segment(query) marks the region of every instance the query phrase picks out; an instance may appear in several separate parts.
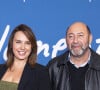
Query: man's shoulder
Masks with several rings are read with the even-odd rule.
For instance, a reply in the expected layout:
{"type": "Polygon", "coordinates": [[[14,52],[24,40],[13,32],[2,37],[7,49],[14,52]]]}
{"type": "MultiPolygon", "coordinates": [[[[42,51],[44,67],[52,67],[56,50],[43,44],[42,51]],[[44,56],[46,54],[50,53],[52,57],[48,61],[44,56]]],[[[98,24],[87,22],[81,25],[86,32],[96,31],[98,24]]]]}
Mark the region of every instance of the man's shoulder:
{"type": "Polygon", "coordinates": [[[91,51],[90,64],[90,66],[96,70],[100,70],[100,55],[94,51],[95,50],[90,49],[91,51]]]}
{"type": "Polygon", "coordinates": [[[60,64],[58,63],[62,62],[63,64],[68,55],[68,51],[67,51],[65,52],[60,55],[55,57],[48,62],[48,66],[60,64]]]}
{"type": "Polygon", "coordinates": [[[95,59],[100,61],[100,54],[96,53],[95,51],[91,49],[91,59],[94,59],[95,61],[95,59]]]}

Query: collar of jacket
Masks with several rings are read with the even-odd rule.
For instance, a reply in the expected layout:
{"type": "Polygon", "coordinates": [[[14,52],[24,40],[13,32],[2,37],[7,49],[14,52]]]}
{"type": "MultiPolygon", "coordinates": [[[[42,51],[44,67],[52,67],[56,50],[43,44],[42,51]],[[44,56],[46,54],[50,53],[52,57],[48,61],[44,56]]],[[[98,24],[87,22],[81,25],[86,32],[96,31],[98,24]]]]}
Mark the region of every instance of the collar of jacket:
{"type": "MultiPolygon", "coordinates": [[[[91,53],[89,65],[89,68],[93,69],[100,70],[100,55],[98,54],[90,48],[91,53]]],[[[66,51],[66,52],[59,56],[58,57],[58,64],[57,65],[58,67],[64,65],[68,62],[68,59],[69,51],[66,51]]]]}
{"type": "Polygon", "coordinates": [[[100,55],[95,52],[91,49],[90,48],[91,54],[90,60],[89,67],[93,69],[100,70],[100,55]]]}
{"type": "Polygon", "coordinates": [[[58,58],[58,64],[57,65],[58,67],[64,65],[68,62],[68,59],[69,51],[66,51],[66,52],[59,56],[58,56],[57,60],[58,58]]]}

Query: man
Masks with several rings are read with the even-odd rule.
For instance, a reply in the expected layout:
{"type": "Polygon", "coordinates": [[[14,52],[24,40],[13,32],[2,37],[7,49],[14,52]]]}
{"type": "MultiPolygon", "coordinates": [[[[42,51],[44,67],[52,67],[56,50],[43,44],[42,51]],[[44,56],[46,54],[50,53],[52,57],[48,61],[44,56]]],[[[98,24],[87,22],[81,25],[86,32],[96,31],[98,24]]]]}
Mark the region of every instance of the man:
{"type": "Polygon", "coordinates": [[[92,38],[92,36],[89,27],[85,24],[81,22],[76,22],[69,26],[66,32],[66,40],[68,51],[67,51],[63,54],[54,58],[55,59],[51,60],[50,61],[47,66],[48,66],[50,76],[52,87],[53,90],[100,90],[100,56],[93,51],[89,46],[91,44],[92,38]]]}

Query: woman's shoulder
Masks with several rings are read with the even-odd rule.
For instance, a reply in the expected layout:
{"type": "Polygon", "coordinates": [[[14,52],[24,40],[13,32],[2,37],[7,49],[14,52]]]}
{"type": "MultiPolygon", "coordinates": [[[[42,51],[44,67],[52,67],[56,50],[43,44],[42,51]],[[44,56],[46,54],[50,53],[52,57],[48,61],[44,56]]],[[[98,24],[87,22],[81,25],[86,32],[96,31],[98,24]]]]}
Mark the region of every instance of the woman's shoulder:
{"type": "Polygon", "coordinates": [[[47,67],[41,64],[37,63],[36,63],[33,69],[34,71],[35,69],[35,72],[43,74],[47,73],[48,71],[47,67]]]}
{"type": "Polygon", "coordinates": [[[0,71],[5,71],[7,68],[6,64],[0,64],[0,71]]]}
{"type": "Polygon", "coordinates": [[[42,70],[46,69],[46,66],[42,65],[43,64],[36,63],[34,66],[35,69],[42,70]]]}
{"type": "Polygon", "coordinates": [[[34,66],[35,70],[35,73],[38,78],[44,78],[44,76],[47,80],[49,77],[49,75],[47,67],[43,65],[36,63],[35,68],[34,66]]]}
{"type": "Polygon", "coordinates": [[[4,64],[0,64],[0,68],[5,67],[7,66],[4,64]]]}

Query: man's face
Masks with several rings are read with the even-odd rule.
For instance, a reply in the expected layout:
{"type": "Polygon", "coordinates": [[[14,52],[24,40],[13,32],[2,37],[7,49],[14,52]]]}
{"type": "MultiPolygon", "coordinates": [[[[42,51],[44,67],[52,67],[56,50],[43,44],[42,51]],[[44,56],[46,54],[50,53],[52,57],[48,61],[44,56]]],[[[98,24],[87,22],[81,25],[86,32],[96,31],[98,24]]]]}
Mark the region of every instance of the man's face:
{"type": "Polygon", "coordinates": [[[78,56],[82,56],[87,50],[89,47],[89,43],[91,42],[92,38],[91,33],[90,35],[85,25],[81,23],[76,23],[72,25],[70,25],[72,26],[68,29],[66,39],[67,46],[72,55],[76,57],[78,56]]]}

